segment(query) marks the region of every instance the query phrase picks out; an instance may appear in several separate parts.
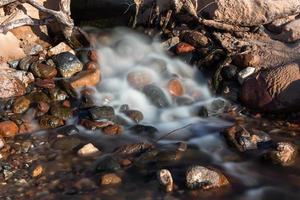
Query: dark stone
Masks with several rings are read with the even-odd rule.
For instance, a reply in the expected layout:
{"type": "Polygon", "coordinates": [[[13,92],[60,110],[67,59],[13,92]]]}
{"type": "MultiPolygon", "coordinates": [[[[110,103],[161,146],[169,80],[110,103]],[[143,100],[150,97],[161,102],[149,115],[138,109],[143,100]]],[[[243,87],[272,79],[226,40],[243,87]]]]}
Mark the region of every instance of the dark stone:
{"type": "Polygon", "coordinates": [[[146,85],[143,89],[143,92],[150,101],[157,107],[162,108],[169,107],[170,105],[170,104],[165,94],[162,89],[161,90],[158,86],[151,84],[150,85],[146,85]]]}
{"type": "Polygon", "coordinates": [[[158,134],[158,130],[155,127],[149,126],[138,124],[133,126],[132,126],[129,130],[136,134],[143,136],[150,137],[154,137],[157,132],[158,134]]]}
{"type": "Polygon", "coordinates": [[[79,129],[74,125],[67,125],[69,126],[65,126],[59,129],[58,132],[60,134],[62,134],[68,136],[75,135],[79,134],[79,129]]]}
{"type": "Polygon", "coordinates": [[[237,74],[238,70],[237,66],[233,65],[229,65],[225,66],[222,70],[221,74],[222,76],[225,80],[231,80],[235,78],[237,74]]]}
{"type": "Polygon", "coordinates": [[[96,167],[95,171],[98,172],[114,172],[121,169],[121,167],[118,161],[112,157],[110,156],[106,156],[96,161],[96,167]]]}
{"type": "Polygon", "coordinates": [[[83,69],[83,65],[80,61],[76,56],[69,52],[64,52],[57,55],[52,58],[55,63],[58,70],[62,76],[68,78],[72,76],[76,73],[81,71],[83,69]]]}
{"type": "Polygon", "coordinates": [[[97,120],[104,119],[113,120],[115,116],[115,113],[113,107],[107,106],[102,106],[100,107],[94,107],[89,109],[88,111],[90,116],[93,120],[97,120]]]}

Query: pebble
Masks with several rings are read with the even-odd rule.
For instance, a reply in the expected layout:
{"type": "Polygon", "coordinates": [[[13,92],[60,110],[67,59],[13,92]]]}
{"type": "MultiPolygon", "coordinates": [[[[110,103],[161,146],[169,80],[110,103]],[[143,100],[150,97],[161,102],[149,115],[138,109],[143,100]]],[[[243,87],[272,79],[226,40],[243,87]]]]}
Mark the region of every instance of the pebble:
{"type": "Polygon", "coordinates": [[[102,185],[114,185],[119,184],[123,181],[122,180],[119,176],[114,173],[107,173],[109,174],[105,174],[101,176],[100,183],[102,185]]]}
{"type": "Polygon", "coordinates": [[[106,119],[110,120],[114,119],[115,115],[115,113],[113,107],[107,106],[103,106],[99,107],[93,107],[88,110],[88,112],[90,116],[93,120],[97,120],[106,119]]]}
{"type": "Polygon", "coordinates": [[[63,90],[59,88],[53,88],[49,90],[50,96],[53,101],[64,101],[68,96],[68,94],[63,90]]]}
{"type": "Polygon", "coordinates": [[[173,178],[170,171],[167,169],[162,169],[157,172],[157,178],[160,184],[166,192],[172,192],[173,190],[174,185],[173,184],[173,178]]]}
{"type": "Polygon", "coordinates": [[[0,136],[5,137],[12,137],[16,136],[17,132],[18,134],[19,129],[17,125],[12,121],[2,121],[4,122],[0,122],[0,136]]]}
{"type": "Polygon", "coordinates": [[[144,119],[144,117],[142,113],[143,112],[141,112],[137,110],[128,110],[123,113],[135,122],[138,123],[144,119]]]}
{"type": "Polygon", "coordinates": [[[114,152],[112,153],[124,156],[140,154],[141,153],[154,147],[152,146],[154,145],[147,143],[139,143],[135,144],[129,144],[123,145],[114,150],[114,152]]]}
{"type": "Polygon", "coordinates": [[[32,177],[37,177],[41,175],[43,173],[44,169],[42,165],[36,165],[38,166],[34,167],[31,173],[32,177]]]}
{"type": "Polygon", "coordinates": [[[60,134],[66,135],[67,136],[78,135],[79,133],[79,129],[74,125],[67,125],[69,126],[65,126],[59,129],[58,132],[60,134]]]}
{"type": "Polygon", "coordinates": [[[123,126],[122,126],[115,124],[114,125],[110,125],[105,127],[102,129],[104,134],[109,135],[111,136],[118,135],[122,134],[124,130],[123,126]]]}
{"type": "Polygon", "coordinates": [[[256,69],[253,67],[248,67],[244,69],[238,73],[238,80],[240,84],[243,84],[246,79],[251,75],[254,74],[256,69]]]}
{"type": "Polygon", "coordinates": [[[283,166],[289,166],[295,163],[295,162],[298,152],[297,146],[289,142],[280,142],[276,144],[276,149],[269,152],[265,154],[265,158],[275,164],[277,164],[283,166]]]}
{"type": "Polygon", "coordinates": [[[85,145],[80,149],[78,150],[77,154],[82,157],[91,156],[96,155],[100,153],[99,149],[95,147],[92,143],[90,143],[85,145]]]}
{"type": "Polygon", "coordinates": [[[72,112],[72,108],[62,106],[58,104],[51,106],[50,111],[51,115],[55,116],[56,117],[61,119],[66,120],[72,117],[73,113],[72,112]]]}
{"type": "Polygon", "coordinates": [[[186,186],[190,189],[202,189],[207,190],[205,189],[215,188],[223,186],[230,184],[229,183],[226,177],[218,172],[214,171],[202,166],[191,166],[186,172],[186,186]]]}
{"type": "Polygon", "coordinates": [[[94,169],[98,172],[113,172],[121,169],[121,167],[117,160],[116,161],[113,157],[109,156],[104,156],[106,157],[103,157],[96,161],[97,165],[96,163],[96,169],[94,169]]]}
{"type": "Polygon", "coordinates": [[[151,84],[153,82],[153,78],[151,72],[147,70],[134,70],[136,71],[129,72],[127,76],[127,80],[130,86],[132,86],[134,88],[140,89],[147,85],[151,84]]]}
{"type": "Polygon", "coordinates": [[[152,137],[154,137],[157,132],[158,134],[158,129],[154,128],[156,127],[144,125],[138,124],[133,126],[129,128],[129,130],[136,134],[137,134],[141,136],[152,137]]]}
{"type": "Polygon", "coordinates": [[[50,108],[49,104],[48,103],[43,101],[39,101],[37,105],[38,110],[42,113],[43,113],[43,114],[48,112],[50,108]]]}
{"type": "Polygon", "coordinates": [[[86,119],[81,119],[79,123],[81,125],[90,130],[94,130],[103,128],[108,126],[113,125],[113,122],[109,121],[94,121],[86,119]]]}
{"type": "Polygon", "coordinates": [[[48,55],[50,57],[57,55],[64,52],[69,52],[73,54],[74,54],[74,52],[71,47],[64,42],[60,42],[59,44],[55,46],[48,50],[47,56],[48,55]]]}
{"type": "Polygon", "coordinates": [[[146,96],[156,107],[161,108],[169,107],[170,105],[170,104],[163,90],[157,86],[152,84],[148,85],[147,85],[143,88],[143,92],[146,96]]]}
{"type": "Polygon", "coordinates": [[[35,85],[39,87],[47,89],[51,89],[55,88],[55,83],[53,79],[38,79],[35,81],[35,85]]]}
{"type": "Polygon", "coordinates": [[[30,68],[32,73],[34,74],[34,76],[39,78],[46,79],[50,79],[54,78],[57,74],[57,70],[56,70],[55,66],[48,65],[37,62],[36,62],[32,64],[30,68]]]}
{"type": "Polygon", "coordinates": [[[59,72],[62,77],[69,78],[73,76],[75,74],[79,72],[83,69],[83,65],[80,61],[76,56],[69,52],[64,52],[57,55],[52,58],[56,65],[59,72]]]}
{"type": "Polygon", "coordinates": [[[174,48],[175,48],[175,53],[179,55],[179,54],[183,54],[190,53],[195,51],[195,47],[189,44],[184,42],[182,42],[178,43],[174,48]]]}
{"type": "Polygon", "coordinates": [[[98,62],[99,55],[98,54],[96,50],[90,50],[88,53],[88,57],[91,61],[98,62]]]}
{"type": "Polygon", "coordinates": [[[169,81],[167,85],[168,91],[172,96],[177,96],[175,97],[182,96],[184,93],[184,87],[182,83],[179,79],[175,78],[169,81]]]}
{"type": "Polygon", "coordinates": [[[81,88],[84,87],[96,86],[100,81],[101,79],[101,74],[99,69],[89,69],[91,70],[87,70],[79,72],[77,75],[71,78],[70,85],[75,89],[81,88]]]}
{"type": "Polygon", "coordinates": [[[198,31],[185,31],[184,33],[180,35],[180,37],[184,42],[188,43],[193,46],[197,48],[200,48],[208,46],[209,42],[209,39],[202,33],[198,31]]]}
{"type": "Polygon", "coordinates": [[[56,140],[53,144],[52,146],[54,149],[66,151],[72,151],[76,148],[78,148],[81,144],[81,139],[75,136],[65,136],[67,137],[57,138],[56,140]]]}
{"type": "Polygon", "coordinates": [[[12,111],[17,114],[19,114],[23,113],[27,110],[29,109],[31,102],[29,99],[23,96],[24,97],[20,97],[18,98],[14,101],[12,111]]]}
{"type": "Polygon", "coordinates": [[[59,127],[64,125],[64,124],[63,120],[55,116],[49,115],[42,115],[44,116],[40,117],[39,122],[40,127],[44,129],[50,129],[59,127]]]}
{"type": "Polygon", "coordinates": [[[29,70],[30,66],[32,63],[37,61],[38,59],[38,57],[34,56],[27,56],[20,60],[18,67],[18,68],[22,70],[27,71],[29,70]]]}

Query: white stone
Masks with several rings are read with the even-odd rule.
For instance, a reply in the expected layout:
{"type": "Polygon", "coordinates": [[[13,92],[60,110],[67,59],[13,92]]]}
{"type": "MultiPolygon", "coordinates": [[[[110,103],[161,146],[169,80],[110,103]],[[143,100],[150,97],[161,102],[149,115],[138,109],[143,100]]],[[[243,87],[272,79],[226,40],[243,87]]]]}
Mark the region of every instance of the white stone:
{"type": "Polygon", "coordinates": [[[90,143],[85,145],[80,149],[78,151],[78,155],[83,157],[88,156],[94,155],[98,153],[100,153],[99,149],[94,146],[94,145],[90,143]]]}
{"type": "Polygon", "coordinates": [[[248,77],[254,73],[255,73],[255,71],[256,69],[252,67],[248,67],[244,69],[238,73],[238,80],[240,84],[244,84],[243,83],[248,77]]]}

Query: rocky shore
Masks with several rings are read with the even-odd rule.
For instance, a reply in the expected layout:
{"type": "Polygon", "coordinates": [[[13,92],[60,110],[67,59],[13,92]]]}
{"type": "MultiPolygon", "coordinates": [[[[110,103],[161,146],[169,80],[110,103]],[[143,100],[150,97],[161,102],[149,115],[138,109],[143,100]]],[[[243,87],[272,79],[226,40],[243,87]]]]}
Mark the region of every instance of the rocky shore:
{"type": "MultiPolygon", "coordinates": [[[[268,7],[278,11],[278,16],[266,13],[265,7],[258,9],[256,18],[252,18],[251,10],[240,6],[244,1],[227,1],[237,10],[242,8],[244,15],[237,16],[237,12],[227,13],[228,4],[224,1],[216,2],[213,10],[199,6],[193,1],[175,9],[176,16],[169,16],[169,6],[157,4],[161,8],[160,13],[149,13],[145,8],[136,13],[135,31],[146,35],[141,36],[126,29],[95,30],[91,28],[81,32],[80,38],[88,38],[90,45],[82,45],[78,48],[61,33],[57,21],[48,27],[36,25],[33,30],[27,25],[0,34],[0,197],[6,199],[186,199],[254,199],[277,198],[300,199],[300,193],[294,189],[300,187],[300,161],[298,150],[300,146],[299,115],[299,58],[298,10],[290,8],[273,8],[271,0],[268,7]],[[203,12],[216,22],[203,20],[198,25],[194,15],[203,12]],[[235,33],[230,28],[243,24],[235,33]],[[225,30],[220,30],[220,22],[226,23],[225,30]],[[159,36],[160,42],[153,42],[154,36],[159,36]],[[282,14],[281,9],[288,12],[282,14]]],[[[23,5],[12,3],[1,8],[0,24],[9,21],[10,12],[23,5]]],[[[19,17],[26,15],[44,18],[34,6],[25,4],[19,17]]],[[[52,1],[39,0],[51,9],[56,7],[52,1]]],[[[300,6],[296,1],[290,1],[291,5],[300,6]]],[[[256,5],[250,3],[247,8],[256,5]]]]}

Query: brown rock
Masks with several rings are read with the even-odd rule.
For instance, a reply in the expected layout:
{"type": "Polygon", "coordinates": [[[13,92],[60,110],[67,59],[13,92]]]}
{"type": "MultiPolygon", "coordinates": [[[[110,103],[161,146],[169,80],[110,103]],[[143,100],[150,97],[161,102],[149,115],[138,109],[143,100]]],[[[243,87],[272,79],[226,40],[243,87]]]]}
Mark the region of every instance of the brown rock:
{"type": "Polygon", "coordinates": [[[299,101],[300,97],[300,93],[298,92],[300,87],[300,78],[299,63],[292,63],[287,65],[286,65],[261,71],[253,75],[246,80],[243,85],[241,93],[241,99],[244,104],[249,107],[260,111],[273,112],[296,111],[300,109],[299,101]]]}
{"type": "Polygon", "coordinates": [[[39,87],[48,89],[52,89],[55,88],[55,83],[53,79],[39,79],[37,80],[36,80],[35,84],[39,87]]]}
{"type": "Polygon", "coordinates": [[[20,96],[24,95],[26,91],[26,87],[27,87],[29,83],[33,82],[34,78],[32,74],[24,71],[20,71],[11,69],[0,69],[0,86],[1,84],[0,91],[0,98],[8,98],[13,97],[20,96]]]}
{"type": "Polygon", "coordinates": [[[71,47],[65,43],[63,42],[59,43],[59,44],[55,46],[50,49],[49,48],[48,55],[50,57],[51,57],[59,54],[63,52],[70,52],[74,54],[74,53],[71,47]]]}
{"type": "Polygon", "coordinates": [[[88,70],[94,70],[99,69],[99,64],[96,62],[92,61],[90,62],[88,62],[85,66],[87,71],[88,70]]]}
{"type": "Polygon", "coordinates": [[[132,161],[128,159],[123,159],[119,161],[120,165],[124,167],[127,167],[131,165],[132,163],[132,161]]]}
{"type": "Polygon", "coordinates": [[[19,114],[25,112],[30,106],[31,101],[28,98],[24,97],[20,97],[16,99],[13,105],[13,112],[19,114]]]}
{"type": "Polygon", "coordinates": [[[88,129],[93,130],[99,129],[109,126],[113,125],[113,122],[107,121],[93,121],[86,119],[81,119],[79,123],[81,125],[88,129]]]}
{"type": "Polygon", "coordinates": [[[113,185],[120,184],[122,181],[122,179],[117,175],[113,173],[108,173],[110,174],[106,174],[101,177],[100,182],[101,185],[113,185]]]}
{"type": "Polygon", "coordinates": [[[34,167],[31,173],[32,177],[36,177],[40,176],[43,172],[44,170],[43,166],[39,165],[38,165],[34,167]]]}
{"type": "Polygon", "coordinates": [[[90,50],[88,53],[88,57],[91,61],[98,62],[98,54],[96,50],[90,50]]]}
{"type": "Polygon", "coordinates": [[[43,113],[47,113],[48,112],[50,107],[48,103],[47,102],[39,101],[37,107],[39,111],[43,113]]]}
{"type": "Polygon", "coordinates": [[[172,79],[169,81],[167,86],[168,90],[169,93],[174,96],[182,96],[184,93],[184,88],[182,83],[179,79],[173,78],[175,79],[172,79]]]}
{"type": "Polygon", "coordinates": [[[30,122],[25,122],[21,124],[19,128],[19,134],[30,133],[34,132],[34,131],[38,130],[38,128],[34,123],[30,122]]]}
{"type": "Polygon", "coordinates": [[[127,76],[127,80],[130,85],[135,88],[142,88],[147,85],[152,83],[153,81],[153,77],[152,77],[150,72],[146,70],[137,70],[130,72],[127,76]]]}
{"type": "Polygon", "coordinates": [[[119,135],[123,132],[124,128],[122,126],[118,125],[111,125],[109,126],[108,126],[104,128],[103,129],[103,133],[107,135],[113,136],[114,135],[119,135]]]}
{"type": "Polygon", "coordinates": [[[13,137],[18,133],[19,129],[17,125],[15,123],[11,121],[2,121],[4,122],[0,122],[0,135],[4,137],[13,137]]]}
{"type": "Polygon", "coordinates": [[[183,54],[190,53],[195,51],[195,47],[189,44],[184,42],[181,42],[175,46],[175,53],[178,54],[183,54]]]}
{"type": "Polygon", "coordinates": [[[35,76],[36,77],[38,77],[44,79],[50,79],[54,78],[57,74],[57,70],[56,70],[55,66],[52,66],[40,63],[37,63],[31,66],[31,70],[35,76]]]}
{"type": "Polygon", "coordinates": [[[209,40],[203,33],[196,31],[186,31],[180,36],[183,41],[197,48],[205,47],[209,44],[209,40]]]}
{"type": "Polygon", "coordinates": [[[267,153],[265,156],[265,158],[269,160],[275,164],[278,164],[282,166],[288,166],[293,165],[297,156],[298,152],[297,146],[291,143],[287,142],[280,142],[276,144],[276,149],[267,153]]]}
{"type": "Polygon", "coordinates": [[[97,85],[100,81],[101,80],[100,71],[101,70],[98,69],[94,70],[89,70],[83,71],[76,75],[77,76],[72,77],[70,84],[74,89],[77,89],[83,87],[93,86],[97,85]]]}

